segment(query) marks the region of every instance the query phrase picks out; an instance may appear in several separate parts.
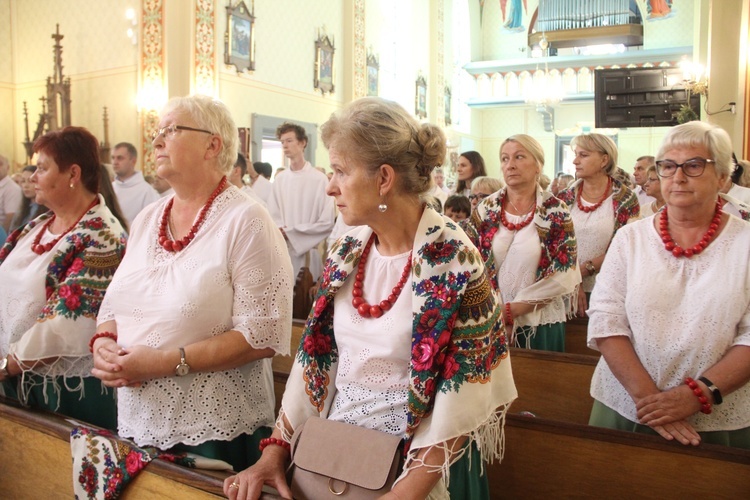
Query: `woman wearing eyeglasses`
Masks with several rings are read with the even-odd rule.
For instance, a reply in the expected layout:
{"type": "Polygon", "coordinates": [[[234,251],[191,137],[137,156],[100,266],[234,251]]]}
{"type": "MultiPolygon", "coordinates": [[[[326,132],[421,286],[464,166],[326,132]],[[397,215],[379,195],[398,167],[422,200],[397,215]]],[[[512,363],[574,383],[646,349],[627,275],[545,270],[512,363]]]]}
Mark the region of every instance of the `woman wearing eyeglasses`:
{"type": "Polygon", "coordinates": [[[271,358],[275,353],[288,354],[290,346],[293,273],[285,242],[267,211],[226,180],[237,156],[238,135],[229,110],[219,101],[202,95],[171,99],[162,112],[153,143],[157,174],[171,184],[175,194],[145,208],[132,223],[127,252],[100,311],[93,347],[95,362],[94,375],[118,390],[118,433],[142,446],[153,446],[178,452],[187,451],[229,462],[238,471],[257,460],[259,440],[270,435],[274,420],[274,398],[271,358]]]}
{"type": "Polygon", "coordinates": [[[724,213],[718,200],[719,190],[730,173],[731,145],[728,134],[717,126],[695,121],[675,127],[668,132],[658,152],[656,164],[666,205],[659,214],[624,227],[614,238],[591,298],[588,345],[603,354],[592,379],[591,394],[595,399],[590,421],[592,425],[659,435],[686,445],[704,442],[750,449],[750,264],[746,251],[750,246],[750,224],[724,213]]]}
{"type": "Polygon", "coordinates": [[[500,294],[504,307],[505,323],[510,336],[518,347],[564,352],[565,344],[565,322],[576,300],[576,290],[582,279],[576,263],[577,246],[570,213],[566,205],[550,193],[542,190],[538,183],[544,164],[544,153],[540,144],[533,138],[523,133],[505,139],[500,149],[500,160],[506,187],[485,198],[472,213],[470,224],[478,234],[475,243],[483,257],[494,289],[500,294]]]}
{"type": "Polygon", "coordinates": [[[618,153],[616,143],[603,134],[591,133],[576,136],[571,143],[575,153],[574,162],[577,180],[569,187],[559,193],[558,197],[570,207],[578,245],[578,256],[583,281],[578,293],[577,314],[583,316],[587,308],[587,296],[594,288],[596,276],[603,262],[614,234],[628,222],[639,217],[640,208],[636,194],[616,178],[617,160],[618,153]]]}
{"type": "Polygon", "coordinates": [[[649,197],[655,200],[645,205],[640,207],[640,212],[642,219],[658,212],[666,203],[662,195],[660,179],[655,166],[653,166],[648,168],[646,174],[647,178],[643,186],[644,193],[649,197]]]}
{"type": "Polygon", "coordinates": [[[471,194],[468,196],[471,203],[472,209],[475,209],[478,204],[484,199],[499,190],[503,188],[503,182],[498,179],[486,176],[482,176],[474,179],[471,185],[471,194]]]}

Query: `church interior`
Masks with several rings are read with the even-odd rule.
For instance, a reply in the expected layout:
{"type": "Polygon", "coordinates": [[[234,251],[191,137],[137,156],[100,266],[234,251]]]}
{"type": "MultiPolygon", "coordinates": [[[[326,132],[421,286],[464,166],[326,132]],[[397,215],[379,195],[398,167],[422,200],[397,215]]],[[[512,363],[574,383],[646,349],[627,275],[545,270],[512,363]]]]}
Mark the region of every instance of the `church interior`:
{"type": "MultiPolygon", "coordinates": [[[[483,155],[489,177],[502,178],[499,150],[507,137],[525,133],[538,141],[545,154],[543,173],[550,178],[575,172],[570,144],[574,137],[593,131],[606,135],[617,144],[620,168],[631,174],[638,158],[654,154],[672,126],[696,118],[719,126],[729,134],[736,159],[750,159],[750,0],[14,0],[0,0],[0,154],[9,158],[11,174],[36,161],[31,146],[42,134],[72,125],[86,127],[99,141],[101,163],[109,163],[112,147],[124,141],[137,146],[139,171],[148,176],[157,172],[152,138],[158,129],[160,111],[170,98],[201,93],[224,101],[239,129],[240,150],[250,162],[268,162],[275,171],[289,166],[276,135],[277,126],[287,121],[302,125],[309,138],[303,157],[313,165],[331,171],[319,128],[333,114],[360,97],[378,96],[398,103],[420,121],[440,126],[446,135],[448,152],[443,168],[449,188],[456,182],[459,154],[475,150],[483,155]]],[[[589,387],[599,356],[586,347],[586,321],[569,321],[565,352],[513,351],[513,373],[520,396],[505,419],[504,461],[488,465],[491,498],[683,498],[692,493],[721,498],[741,498],[750,489],[750,450],[707,445],[691,449],[662,439],[587,426],[592,406],[589,387]]],[[[70,496],[70,421],[2,404],[0,408],[0,456],[20,457],[0,465],[0,489],[14,498],[70,496]]],[[[185,468],[155,459],[123,498],[223,498],[225,473],[185,468]]],[[[273,359],[277,411],[293,359],[273,359]]],[[[292,340],[298,344],[306,324],[298,318],[293,323],[292,340]]],[[[261,498],[278,499],[269,489],[261,498]]]]}

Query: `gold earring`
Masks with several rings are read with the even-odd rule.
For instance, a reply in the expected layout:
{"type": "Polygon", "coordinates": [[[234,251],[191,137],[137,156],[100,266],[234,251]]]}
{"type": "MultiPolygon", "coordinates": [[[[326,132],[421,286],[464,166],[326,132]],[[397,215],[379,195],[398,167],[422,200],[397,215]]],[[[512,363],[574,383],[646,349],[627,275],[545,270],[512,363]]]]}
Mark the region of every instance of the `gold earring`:
{"type": "Polygon", "coordinates": [[[73,189],[74,188],[74,184],[71,182],[69,185],[70,189],[73,189]]]}

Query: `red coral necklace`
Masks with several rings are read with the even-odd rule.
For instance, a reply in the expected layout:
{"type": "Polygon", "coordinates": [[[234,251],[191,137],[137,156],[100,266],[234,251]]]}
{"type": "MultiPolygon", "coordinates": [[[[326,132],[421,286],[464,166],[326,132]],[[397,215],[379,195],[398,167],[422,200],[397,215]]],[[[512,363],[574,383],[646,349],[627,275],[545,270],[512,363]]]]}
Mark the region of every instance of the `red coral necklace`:
{"type": "Polygon", "coordinates": [[[375,234],[373,233],[364,248],[360,259],[352,293],[353,297],[352,304],[357,310],[361,317],[367,318],[372,317],[377,318],[381,316],[393,306],[398,298],[409,276],[412,264],[412,251],[409,252],[407,263],[403,271],[399,281],[392,291],[388,298],[375,305],[368,304],[363,297],[363,283],[365,272],[365,267],[370,250],[375,238],[375,234]]]}
{"type": "Polygon", "coordinates": [[[577,194],[577,205],[580,210],[586,213],[592,212],[596,210],[601,206],[608,196],[611,188],[612,182],[612,178],[608,176],[608,181],[607,186],[603,195],[601,199],[595,204],[591,206],[584,206],[581,200],[583,188],[582,184],[577,194]]]}
{"type": "Polygon", "coordinates": [[[170,199],[165,207],[160,223],[158,238],[158,242],[163,248],[169,252],[179,252],[189,244],[194,238],[198,230],[204,221],[209,209],[217,196],[221,193],[228,183],[227,177],[223,176],[217,187],[210,196],[201,210],[197,219],[186,236],[179,240],[171,240],[167,235],[167,227],[169,218],[173,204],[174,198],[170,199]]]}
{"type": "Polygon", "coordinates": [[[668,208],[666,205],[661,213],[659,221],[659,231],[666,250],[671,253],[676,257],[685,257],[689,258],[702,252],[713,240],[720,225],[723,212],[721,205],[721,201],[717,201],[714,216],[710,224],[708,229],[699,242],[691,248],[684,249],[676,244],[669,233],[668,226],[668,208]]]}
{"type": "Polygon", "coordinates": [[[530,208],[530,212],[526,219],[519,223],[511,223],[507,221],[506,214],[506,204],[507,196],[503,200],[501,208],[500,218],[502,223],[504,227],[511,231],[521,230],[525,227],[530,224],[533,219],[535,213],[536,203],[536,198],[530,208]]]}
{"type": "Polygon", "coordinates": [[[49,251],[68,233],[74,229],[82,219],[86,213],[100,202],[97,195],[92,202],[75,222],[68,228],[51,241],[41,245],[41,239],[55,219],[57,215],[53,213],[51,217],[44,225],[41,230],[36,236],[32,243],[31,248],[34,253],[40,255],[49,251]]]}

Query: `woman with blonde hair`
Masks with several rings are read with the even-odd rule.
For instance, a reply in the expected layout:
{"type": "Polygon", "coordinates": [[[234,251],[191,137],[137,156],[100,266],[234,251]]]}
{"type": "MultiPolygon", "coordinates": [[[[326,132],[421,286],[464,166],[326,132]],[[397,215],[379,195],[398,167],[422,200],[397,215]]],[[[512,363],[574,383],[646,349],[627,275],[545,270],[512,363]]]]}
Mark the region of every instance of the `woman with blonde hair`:
{"type": "Polygon", "coordinates": [[[579,290],[577,311],[579,315],[583,315],[587,307],[587,296],[594,288],[597,273],[601,266],[612,238],[619,229],[630,221],[638,218],[640,209],[637,197],[634,192],[617,179],[617,147],[613,140],[605,135],[597,133],[581,134],[574,138],[571,145],[575,153],[574,163],[578,180],[557,196],[570,207],[578,244],[578,255],[583,283],[579,290]]]}
{"type": "Polygon", "coordinates": [[[515,393],[499,307],[486,276],[480,255],[459,227],[424,204],[420,196],[431,188],[431,171],[443,161],[446,148],[443,132],[431,124],[420,124],[399,105],[376,97],[359,99],[333,115],[321,128],[322,141],[328,149],[334,175],[327,187],[347,225],[357,226],[330,249],[321,285],[286,386],[276,430],[257,465],[225,481],[225,491],[231,499],[258,498],[264,483],[275,487],[283,497],[293,498],[284,476],[290,457],[288,442],[295,431],[309,419],[323,418],[379,431],[403,438],[405,463],[397,481],[382,498],[449,498],[446,484],[450,478],[450,498],[489,498],[486,476],[480,477],[482,462],[498,456],[503,446],[503,416],[515,393]]]}
{"type": "Polygon", "coordinates": [[[499,190],[503,188],[504,185],[502,181],[498,179],[486,176],[481,176],[474,179],[471,185],[471,193],[468,197],[471,203],[473,209],[484,199],[499,190]]]}
{"type": "Polygon", "coordinates": [[[109,387],[117,387],[118,433],[140,445],[180,452],[189,452],[226,461],[239,471],[259,458],[258,443],[269,435],[274,421],[275,400],[271,359],[276,353],[288,354],[290,345],[293,273],[285,242],[267,211],[226,179],[237,157],[238,131],[227,106],[217,99],[198,95],[171,99],[162,110],[153,143],[157,174],[168,181],[175,193],[146,207],[133,221],[127,252],[99,312],[97,331],[92,343],[95,365],[93,373],[109,387]]]}
{"type": "Polygon", "coordinates": [[[577,264],[577,248],[573,225],[568,207],[549,192],[542,190],[538,183],[544,164],[544,152],[537,140],[525,134],[517,134],[505,140],[500,147],[500,160],[506,187],[484,199],[471,214],[470,223],[476,234],[476,242],[485,262],[493,286],[498,292],[504,304],[505,324],[516,346],[563,352],[565,345],[565,320],[572,314],[576,301],[576,291],[581,279],[577,264]]]}

